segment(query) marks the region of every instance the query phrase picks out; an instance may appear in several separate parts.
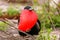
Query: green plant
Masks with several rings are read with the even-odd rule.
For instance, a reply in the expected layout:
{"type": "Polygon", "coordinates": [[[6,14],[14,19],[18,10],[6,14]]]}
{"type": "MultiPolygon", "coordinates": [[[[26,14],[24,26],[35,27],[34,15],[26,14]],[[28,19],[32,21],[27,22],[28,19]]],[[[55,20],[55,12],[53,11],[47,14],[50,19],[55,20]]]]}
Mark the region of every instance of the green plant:
{"type": "Polygon", "coordinates": [[[60,27],[60,15],[59,14],[56,15],[55,13],[56,13],[57,10],[56,8],[53,8],[49,6],[47,4],[42,5],[42,10],[38,10],[36,11],[38,14],[39,17],[38,18],[40,19],[41,22],[41,28],[42,28],[37,38],[37,40],[52,40],[53,39],[53,40],[56,40],[56,36],[52,35],[52,38],[50,37],[50,33],[52,30],[51,30],[52,25],[55,27],[58,27],[59,26],[60,27]],[[52,24],[53,23],[53,24],[52,24]]]}
{"type": "Polygon", "coordinates": [[[56,27],[60,27],[60,16],[58,15],[54,15],[52,18],[53,21],[56,27]]]}
{"type": "Polygon", "coordinates": [[[51,28],[51,26],[52,24],[50,23],[53,23],[55,27],[60,27],[60,15],[56,13],[57,11],[57,9],[52,7],[49,8],[49,13],[46,7],[48,6],[46,5],[42,5],[42,9],[40,10],[35,11],[38,13],[38,18],[40,19],[42,27],[41,25],[41,27],[51,28]]]}
{"type": "Polygon", "coordinates": [[[8,27],[6,23],[5,25],[5,23],[0,21],[0,30],[5,31],[8,27]]]}
{"type": "Polygon", "coordinates": [[[9,7],[7,10],[7,12],[9,16],[10,17],[11,17],[15,16],[19,14],[19,11],[12,7],[9,7]]]}
{"type": "Polygon", "coordinates": [[[54,35],[50,36],[50,34],[52,30],[50,29],[46,29],[48,30],[41,30],[36,40],[53,40],[51,39],[56,40],[56,36],[54,35]]]}

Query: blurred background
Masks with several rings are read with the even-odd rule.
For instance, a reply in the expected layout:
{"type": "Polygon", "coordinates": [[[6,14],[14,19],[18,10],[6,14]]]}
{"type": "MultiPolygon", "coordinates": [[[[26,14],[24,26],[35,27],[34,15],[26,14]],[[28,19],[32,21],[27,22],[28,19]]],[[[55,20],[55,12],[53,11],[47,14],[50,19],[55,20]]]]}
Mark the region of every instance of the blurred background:
{"type": "Polygon", "coordinates": [[[0,24],[0,40],[32,40],[32,38],[30,37],[24,38],[18,35],[17,29],[14,28],[17,28],[18,24],[17,26],[18,22],[17,21],[19,17],[21,12],[25,6],[30,5],[28,6],[32,6],[32,7],[36,12],[38,16],[39,21],[40,19],[41,25],[41,32],[40,30],[39,35],[35,35],[34,38],[34,40],[60,40],[60,0],[0,0],[0,21],[1,19],[0,24]],[[16,27],[11,27],[14,26],[16,27]],[[7,19],[6,20],[6,18],[7,18],[7,19]],[[7,22],[7,20],[8,20],[8,21],[7,22]],[[9,24],[6,24],[7,23],[9,24]],[[36,37],[36,38],[35,39],[35,37],[36,37]]]}

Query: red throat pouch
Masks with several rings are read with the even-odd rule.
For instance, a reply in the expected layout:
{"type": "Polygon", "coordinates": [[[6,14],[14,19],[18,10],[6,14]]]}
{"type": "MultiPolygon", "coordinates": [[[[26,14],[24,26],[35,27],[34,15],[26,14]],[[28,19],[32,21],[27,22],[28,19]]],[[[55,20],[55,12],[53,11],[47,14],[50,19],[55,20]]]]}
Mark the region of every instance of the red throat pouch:
{"type": "Polygon", "coordinates": [[[29,30],[31,30],[32,27],[36,24],[37,20],[37,16],[36,12],[32,10],[32,11],[27,10],[23,10],[21,13],[20,17],[20,21],[18,26],[18,30],[24,31],[25,32],[29,30]]]}

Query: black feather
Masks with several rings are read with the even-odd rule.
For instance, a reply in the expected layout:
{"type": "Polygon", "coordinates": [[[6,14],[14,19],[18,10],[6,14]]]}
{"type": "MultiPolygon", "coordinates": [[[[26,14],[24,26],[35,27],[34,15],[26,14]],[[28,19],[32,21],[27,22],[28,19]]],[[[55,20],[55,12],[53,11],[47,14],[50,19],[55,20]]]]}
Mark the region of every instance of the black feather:
{"type": "Polygon", "coordinates": [[[25,9],[29,10],[31,7],[32,6],[27,6],[23,9],[25,9]]]}

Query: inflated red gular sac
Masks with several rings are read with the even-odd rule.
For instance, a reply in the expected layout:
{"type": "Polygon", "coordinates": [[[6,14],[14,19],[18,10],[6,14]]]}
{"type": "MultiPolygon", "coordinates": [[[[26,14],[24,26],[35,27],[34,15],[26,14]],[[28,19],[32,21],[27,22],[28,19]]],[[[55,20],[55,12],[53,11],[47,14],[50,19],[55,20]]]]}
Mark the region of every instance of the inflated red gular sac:
{"type": "Polygon", "coordinates": [[[20,17],[18,21],[18,31],[21,36],[25,36],[27,35],[21,32],[21,31],[25,32],[31,35],[38,35],[39,32],[41,28],[41,24],[39,20],[38,19],[36,12],[29,6],[26,6],[24,9],[24,11],[23,9],[20,15],[20,17]]]}

